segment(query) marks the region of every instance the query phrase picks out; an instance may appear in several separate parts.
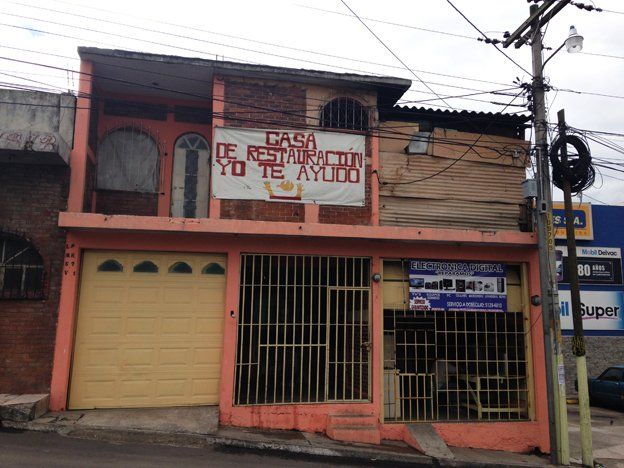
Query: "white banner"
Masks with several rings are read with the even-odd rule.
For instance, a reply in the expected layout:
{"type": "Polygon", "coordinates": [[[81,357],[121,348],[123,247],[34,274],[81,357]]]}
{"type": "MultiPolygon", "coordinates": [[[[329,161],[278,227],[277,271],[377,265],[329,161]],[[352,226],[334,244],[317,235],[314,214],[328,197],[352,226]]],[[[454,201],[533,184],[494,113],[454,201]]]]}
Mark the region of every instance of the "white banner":
{"type": "Polygon", "coordinates": [[[228,128],[215,128],[212,171],[213,197],[223,199],[259,200],[335,205],[363,206],[365,202],[365,139],[364,135],[311,131],[271,130],[228,128]]]}

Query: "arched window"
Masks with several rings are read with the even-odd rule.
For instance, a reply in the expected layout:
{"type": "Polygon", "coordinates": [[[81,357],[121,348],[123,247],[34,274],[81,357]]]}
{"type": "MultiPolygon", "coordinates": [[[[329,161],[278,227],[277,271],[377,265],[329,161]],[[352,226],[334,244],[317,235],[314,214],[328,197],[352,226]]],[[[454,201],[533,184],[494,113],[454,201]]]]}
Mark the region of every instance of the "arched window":
{"type": "Polygon", "coordinates": [[[354,99],[346,97],[341,97],[332,100],[323,106],[320,117],[320,125],[327,128],[344,129],[360,131],[368,130],[369,126],[369,115],[367,109],[354,99]]]}
{"type": "Polygon", "coordinates": [[[108,259],[98,265],[97,270],[99,272],[123,272],[123,265],[116,260],[112,259],[108,259]]]}
{"type": "Polygon", "coordinates": [[[208,142],[200,135],[193,133],[182,135],[176,142],[174,152],[171,203],[171,215],[175,217],[198,218],[207,216],[209,189],[210,152],[208,142]]]}
{"type": "Polygon", "coordinates": [[[42,257],[32,244],[22,237],[4,233],[0,233],[0,299],[39,299],[44,297],[44,269],[42,257]]]}
{"type": "Polygon", "coordinates": [[[148,133],[132,127],[124,127],[108,133],[99,144],[97,155],[98,162],[97,169],[97,189],[129,191],[152,193],[157,192],[159,187],[159,154],[157,144],[148,133]]]}
{"type": "Polygon", "coordinates": [[[175,263],[169,267],[169,273],[177,273],[188,274],[192,273],[192,268],[188,263],[179,261],[175,263]]]}
{"type": "Polygon", "coordinates": [[[136,264],[133,268],[133,272],[138,273],[158,273],[158,267],[154,262],[147,260],[146,260],[136,264]]]}
{"type": "Polygon", "coordinates": [[[206,265],[202,268],[201,273],[201,274],[212,275],[221,275],[225,274],[225,270],[224,267],[217,263],[212,262],[206,265]]]}

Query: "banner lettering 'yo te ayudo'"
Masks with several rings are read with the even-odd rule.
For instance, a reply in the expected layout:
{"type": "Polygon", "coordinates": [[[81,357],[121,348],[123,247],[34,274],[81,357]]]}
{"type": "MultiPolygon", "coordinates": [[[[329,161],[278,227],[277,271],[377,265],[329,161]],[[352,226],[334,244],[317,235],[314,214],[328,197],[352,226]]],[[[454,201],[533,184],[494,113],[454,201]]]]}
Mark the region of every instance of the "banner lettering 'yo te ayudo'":
{"type": "Polygon", "coordinates": [[[228,128],[215,128],[212,162],[213,197],[223,199],[262,200],[354,206],[363,206],[365,202],[365,136],[357,134],[322,132],[228,128]]]}

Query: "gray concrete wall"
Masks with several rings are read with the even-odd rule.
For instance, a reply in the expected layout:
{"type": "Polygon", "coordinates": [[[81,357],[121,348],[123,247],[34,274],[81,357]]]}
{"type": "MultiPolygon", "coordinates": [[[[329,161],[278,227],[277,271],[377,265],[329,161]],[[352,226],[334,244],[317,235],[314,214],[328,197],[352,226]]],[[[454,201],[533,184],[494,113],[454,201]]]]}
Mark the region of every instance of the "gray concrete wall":
{"type": "Polygon", "coordinates": [[[69,147],[73,147],[73,136],[76,98],[69,94],[58,94],[35,91],[28,91],[0,89],[0,131],[23,131],[49,133],[57,133],[69,147]]]}
{"type": "MultiPolygon", "coordinates": [[[[618,364],[624,364],[624,336],[590,336],[585,338],[587,354],[586,357],[588,372],[588,376],[595,377],[604,371],[607,367],[618,364]]],[[[567,395],[576,395],[577,393],[574,388],[574,382],[576,378],[576,366],[575,357],[572,353],[571,349],[572,345],[572,337],[566,335],[563,339],[563,347],[566,382],[566,391],[567,395]]]]}

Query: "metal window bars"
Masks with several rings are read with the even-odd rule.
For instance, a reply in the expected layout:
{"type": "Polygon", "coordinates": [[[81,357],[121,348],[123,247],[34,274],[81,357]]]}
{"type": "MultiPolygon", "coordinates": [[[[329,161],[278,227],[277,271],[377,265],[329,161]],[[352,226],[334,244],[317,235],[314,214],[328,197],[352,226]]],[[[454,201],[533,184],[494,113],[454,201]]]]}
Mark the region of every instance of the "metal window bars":
{"type": "Polygon", "coordinates": [[[17,236],[0,233],[0,299],[40,299],[44,297],[44,286],[45,272],[42,258],[35,248],[26,240],[17,236]]]}
{"type": "MultiPolygon", "coordinates": [[[[403,306],[384,307],[384,419],[388,422],[410,422],[442,420],[520,420],[528,418],[529,399],[525,320],[523,310],[509,310],[503,313],[467,311],[447,311],[443,312],[409,311],[409,300],[403,300],[403,306]]],[[[399,263],[404,277],[383,280],[400,282],[405,299],[408,291],[407,260],[399,263]]],[[[509,294],[520,293],[521,288],[508,278],[509,294]]]]}
{"type": "Polygon", "coordinates": [[[329,128],[355,130],[356,131],[365,131],[369,129],[369,113],[366,108],[354,99],[346,97],[339,97],[330,101],[323,106],[321,111],[320,122],[321,126],[329,128]]]}
{"type": "Polygon", "coordinates": [[[310,403],[333,401],[366,401],[370,399],[370,262],[368,258],[350,257],[325,257],[319,256],[242,254],[241,259],[241,279],[234,403],[238,405],[310,403]]]}

